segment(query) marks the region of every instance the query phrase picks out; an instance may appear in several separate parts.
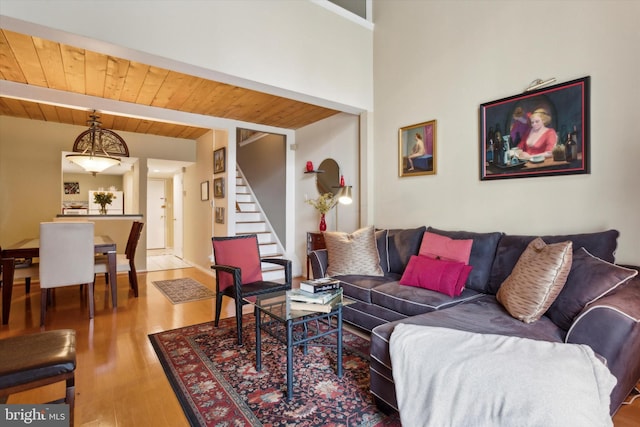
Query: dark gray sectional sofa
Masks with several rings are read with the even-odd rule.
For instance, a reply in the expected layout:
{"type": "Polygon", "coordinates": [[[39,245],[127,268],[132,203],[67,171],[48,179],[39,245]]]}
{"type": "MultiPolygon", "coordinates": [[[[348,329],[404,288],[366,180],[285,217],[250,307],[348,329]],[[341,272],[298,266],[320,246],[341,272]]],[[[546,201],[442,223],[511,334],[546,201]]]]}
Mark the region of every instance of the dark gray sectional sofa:
{"type": "MultiPolygon", "coordinates": [[[[445,327],[471,332],[507,335],[556,342],[587,344],[604,359],[618,382],[611,394],[611,415],[615,412],[640,378],[640,275],[635,277],[602,294],[588,305],[578,301],[581,295],[561,293],[558,298],[575,298],[577,315],[564,319],[553,311],[553,305],[537,322],[525,323],[512,317],[496,299],[496,295],[503,281],[508,277],[523,251],[536,236],[514,236],[499,232],[483,233],[441,230],[430,227],[421,227],[413,229],[376,230],[376,243],[384,276],[343,275],[335,277],[341,280],[345,295],[357,301],[343,308],[343,320],[371,332],[371,391],[382,410],[398,410],[389,351],[389,339],[395,326],[400,323],[445,327]],[[474,239],[468,264],[473,267],[461,296],[454,297],[417,287],[399,285],[399,280],[412,255],[418,254],[423,235],[426,230],[455,239],[474,239]]],[[[584,247],[591,255],[612,264],[619,234],[615,229],[601,232],[570,235],[540,236],[547,244],[570,240],[573,244],[574,258],[577,250],[584,247]]],[[[606,276],[611,274],[608,267],[601,269],[592,262],[575,262],[571,272],[574,282],[586,277],[585,283],[601,280],[614,283],[616,279],[606,276]]],[[[314,277],[325,277],[328,257],[325,249],[310,254],[314,277]]]]}

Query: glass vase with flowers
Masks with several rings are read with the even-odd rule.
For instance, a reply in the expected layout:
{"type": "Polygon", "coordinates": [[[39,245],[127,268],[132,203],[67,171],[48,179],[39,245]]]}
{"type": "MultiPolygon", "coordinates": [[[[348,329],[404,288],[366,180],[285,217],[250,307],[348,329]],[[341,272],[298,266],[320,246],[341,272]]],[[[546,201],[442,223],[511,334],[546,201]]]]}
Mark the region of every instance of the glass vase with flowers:
{"type": "Polygon", "coordinates": [[[107,215],[107,210],[106,206],[111,204],[116,197],[113,193],[109,192],[94,192],[94,203],[98,204],[101,206],[99,211],[101,215],[107,215]]]}
{"type": "Polygon", "coordinates": [[[326,231],[326,226],[325,215],[337,204],[338,200],[332,193],[324,193],[316,199],[309,199],[305,200],[306,203],[314,207],[321,215],[319,227],[319,231],[326,231]]]}

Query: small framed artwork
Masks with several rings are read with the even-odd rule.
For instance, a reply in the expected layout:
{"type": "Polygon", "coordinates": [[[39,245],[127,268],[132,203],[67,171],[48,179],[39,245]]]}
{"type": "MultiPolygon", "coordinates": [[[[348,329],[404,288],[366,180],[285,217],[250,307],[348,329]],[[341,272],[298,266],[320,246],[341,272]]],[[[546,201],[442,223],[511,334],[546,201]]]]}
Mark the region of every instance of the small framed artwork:
{"type": "Polygon", "coordinates": [[[205,201],[209,200],[209,181],[207,180],[208,181],[203,181],[201,184],[201,201],[205,201]]]}
{"type": "Polygon", "coordinates": [[[485,103],[480,105],[480,180],[488,180],[590,173],[590,76],[485,103]]]}
{"type": "Polygon", "coordinates": [[[215,150],[213,155],[214,165],[214,171],[213,169],[214,174],[225,172],[226,168],[226,147],[222,147],[222,148],[215,150]]]}
{"type": "Polygon", "coordinates": [[[223,207],[216,207],[215,210],[215,222],[220,224],[224,224],[225,220],[225,208],[223,207]]]}
{"type": "Polygon", "coordinates": [[[421,175],[435,175],[437,170],[436,165],[436,147],[437,125],[436,120],[425,122],[405,127],[400,128],[398,138],[399,158],[399,176],[403,177],[421,175]]]}
{"type": "Polygon", "coordinates": [[[79,182],[64,182],[64,194],[80,194],[79,182]]]}
{"type": "Polygon", "coordinates": [[[224,178],[220,177],[222,178],[215,178],[213,182],[214,188],[214,198],[223,198],[225,197],[224,184],[224,178]]]}

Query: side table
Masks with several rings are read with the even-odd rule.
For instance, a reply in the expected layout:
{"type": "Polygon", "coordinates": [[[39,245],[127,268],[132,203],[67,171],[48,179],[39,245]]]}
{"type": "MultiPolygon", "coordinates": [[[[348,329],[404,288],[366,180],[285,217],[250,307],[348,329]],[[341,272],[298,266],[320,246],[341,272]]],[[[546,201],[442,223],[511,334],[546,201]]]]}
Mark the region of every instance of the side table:
{"type": "Polygon", "coordinates": [[[307,269],[306,278],[310,280],[310,253],[315,250],[321,249],[325,249],[326,247],[324,238],[323,233],[319,232],[307,232],[307,269]]]}
{"type": "Polygon", "coordinates": [[[293,396],[293,378],[294,348],[299,346],[303,347],[303,353],[307,355],[307,347],[314,345],[336,347],[336,373],[338,378],[343,377],[342,354],[343,347],[342,338],[343,334],[342,307],[355,302],[347,298],[338,303],[330,313],[326,313],[311,311],[291,310],[286,291],[276,291],[276,292],[245,298],[244,301],[253,305],[256,321],[256,369],[259,373],[262,368],[261,334],[263,330],[286,345],[286,393],[287,401],[291,401],[293,396]],[[335,343],[312,342],[329,335],[335,335],[335,343]]]}

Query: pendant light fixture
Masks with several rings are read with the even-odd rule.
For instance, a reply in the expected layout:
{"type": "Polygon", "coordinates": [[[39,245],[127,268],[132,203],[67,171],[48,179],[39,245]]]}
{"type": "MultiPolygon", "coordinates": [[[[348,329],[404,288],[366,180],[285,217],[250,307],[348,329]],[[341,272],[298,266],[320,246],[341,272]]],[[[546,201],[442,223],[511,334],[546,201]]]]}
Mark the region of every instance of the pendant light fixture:
{"type": "Polygon", "coordinates": [[[129,151],[125,142],[119,135],[112,131],[101,127],[102,123],[94,109],[88,122],[90,127],[76,138],[73,148],[74,154],[67,154],[66,158],[94,175],[109,168],[120,164],[120,157],[129,157],[129,151]]]}

